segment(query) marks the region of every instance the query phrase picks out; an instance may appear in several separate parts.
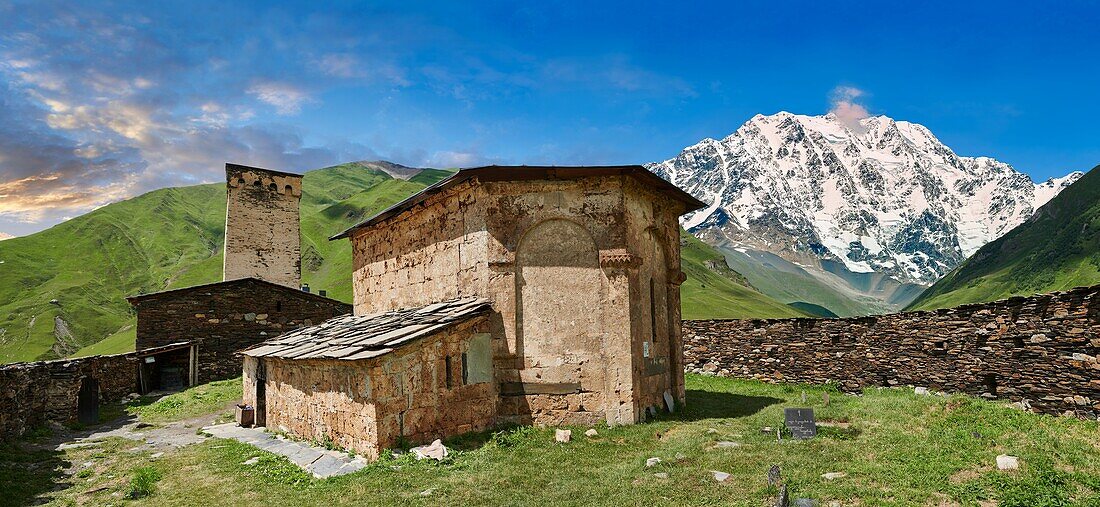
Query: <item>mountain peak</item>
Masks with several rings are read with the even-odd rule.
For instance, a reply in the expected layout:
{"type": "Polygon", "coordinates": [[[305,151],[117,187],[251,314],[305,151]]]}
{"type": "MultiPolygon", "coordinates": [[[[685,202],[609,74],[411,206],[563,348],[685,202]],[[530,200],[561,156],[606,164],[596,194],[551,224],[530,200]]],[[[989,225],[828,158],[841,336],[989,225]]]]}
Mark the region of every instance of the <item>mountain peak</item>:
{"type": "Polygon", "coordinates": [[[684,225],[716,242],[770,252],[795,263],[835,275],[839,269],[849,274],[874,274],[889,277],[897,283],[927,285],[943,275],[983,245],[1021,223],[1075,178],[1073,174],[1039,186],[1009,165],[988,157],[960,157],[922,125],[881,115],[862,118],[854,129],[833,113],[811,116],[781,111],[772,115],[756,115],[720,142],[704,141],[685,149],[675,158],[648,167],[712,206],[685,219],[684,225]]]}

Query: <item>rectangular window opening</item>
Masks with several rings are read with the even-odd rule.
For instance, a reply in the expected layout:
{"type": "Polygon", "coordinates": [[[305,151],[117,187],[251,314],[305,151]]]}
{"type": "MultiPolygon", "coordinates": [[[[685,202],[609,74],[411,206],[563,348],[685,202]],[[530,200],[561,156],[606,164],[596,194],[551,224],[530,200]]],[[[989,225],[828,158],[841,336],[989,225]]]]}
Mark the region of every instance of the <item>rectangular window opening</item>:
{"type": "Polygon", "coordinates": [[[987,392],[995,396],[997,395],[997,377],[995,373],[988,373],[984,375],[983,382],[987,392]]]}
{"type": "Polygon", "coordinates": [[[651,277],[649,280],[649,298],[650,306],[651,328],[651,341],[655,343],[657,335],[657,326],[656,311],[657,313],[655,298],[655,282],[651,277]]]}
{"type": "Polygon", "coordinates": [[[451,356],[445,356],[445,384],[448,389],[453,387],[452,376],[452,360],[451,356]]]}
{"type": "Polygon", "coordinates": [[[467,385],[469,376],[468,365],[468,355],[464,352],[461,357],[462,375],[462,385],[467,385]]]}

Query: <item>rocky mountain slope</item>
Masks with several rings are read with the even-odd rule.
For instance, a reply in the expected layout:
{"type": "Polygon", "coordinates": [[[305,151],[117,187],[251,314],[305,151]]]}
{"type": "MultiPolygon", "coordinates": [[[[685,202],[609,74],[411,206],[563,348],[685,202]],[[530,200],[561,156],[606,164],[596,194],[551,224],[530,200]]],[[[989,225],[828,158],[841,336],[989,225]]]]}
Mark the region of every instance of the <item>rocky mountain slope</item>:
{"type": "Polygon", "coordinates": [[[1016,295],[1028,295],[1089,285],[1100,284],[1100,165],[1090,171],[1036,211],[1032,217],[1003,236],[983,246],[972,256],[925,291],[910,305],[910,309],[928,309],[950,307],[968,303],[990,301],[1016,295]]]}
{"type": "Polygon", "coordinates": [[[959,157],[921,125],[877,115],[848,125],[833,115],[803,116],[784,112],[769,116],[757,115],[723,140],[706,139],[666,161],[649,165],[650,169],[711,205],[687,218],[683,225],[696,235],[724,251],[734,267],[765,293],[784,301],[817,304],[843,316],[898,309],[981,247],[1030,217],[1035,210],[1082,175],[1078,172],[1037,184],[1007,164],[988,158],[959,157]]]}

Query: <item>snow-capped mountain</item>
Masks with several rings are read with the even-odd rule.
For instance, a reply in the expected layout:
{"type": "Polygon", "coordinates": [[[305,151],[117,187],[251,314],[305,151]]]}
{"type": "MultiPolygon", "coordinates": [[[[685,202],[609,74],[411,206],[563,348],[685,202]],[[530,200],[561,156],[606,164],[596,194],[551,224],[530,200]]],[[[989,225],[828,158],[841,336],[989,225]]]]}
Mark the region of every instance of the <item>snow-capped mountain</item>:
{"type": "Polygon", "coordinates": [[[866,118],[850,126],[833,115],[807,116],[782,112],[771,116],[757,115],[723,140],[706,139],[683,150],[676,158],[649,165],[649,169],[711,205],[686,218],[683,226],[712,241],[729,247],[771,252],[802,267],[817,267],[835,273],[839,262],[849,274],[882,273],[902,284],[929,285],[975,251],[1027,219],[1039,207],[1083,174],[1078,172],[1037,184],[1009,165],[990,158],[959,157],[922,125],[879,116],[866,118]]]}

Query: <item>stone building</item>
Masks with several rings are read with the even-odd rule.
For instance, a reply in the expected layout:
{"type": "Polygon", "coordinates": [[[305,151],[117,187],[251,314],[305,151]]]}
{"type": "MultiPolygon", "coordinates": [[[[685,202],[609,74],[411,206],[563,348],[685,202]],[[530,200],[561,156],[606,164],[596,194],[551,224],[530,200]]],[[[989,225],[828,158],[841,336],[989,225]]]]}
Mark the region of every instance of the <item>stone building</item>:
{"type": "Polygon", "coordinates": [[[299,205],[302,189],[302,175],[226,163],[227,199],[223,278],[221,282],[128,297],[137,314],[136,352],[140,360],[139,383],[141,391],[170,390],[235,376],[240,372],[242,358],[238,351],[287,331],[351,312],[351,305],[301,290],[299,205]]]}
{"type": "Polygon", "coordinates": [[[312,325],[351,312],[351,305],[324,297],[254,278],[245,278],[137,296],[127,298],[137,313],[137,330],[136,349],[142,362],[139,368],[139,382],[142,393],[154,390],[169,390],[234,377],[240,374],[242,357],[238,351],[296,328],[312,325]]]}
{"type": "Polygon", "coordinates": [[[404,439],[420,441],[507,422],[546,424],[631,424],[662,408],[684,403],[679,291],[681,282],[678,216],[705,205],[639,166],[581,167],[489,167],[465,169],[332,238],[350,238],[353,249],[354,317],[336,319],[245,351],[245,401],[256,405],[268,423],[309,438],[328,439],[369,456],[404,439]],[[469,297],[487,302],[484,313],[463,314],[463,320],[435,315],[468,304],[469,297]],[[444,320],[434,324],[401,319],[422,313],[444,320]]]}
{"type": "Polygon", "coordinates": [[[301,259],[299,206],[302,193],[302,175],[226,163],[227,205],[223,268],[223,281],[253,277],[296,289],[301,286],[301,259]]]}

